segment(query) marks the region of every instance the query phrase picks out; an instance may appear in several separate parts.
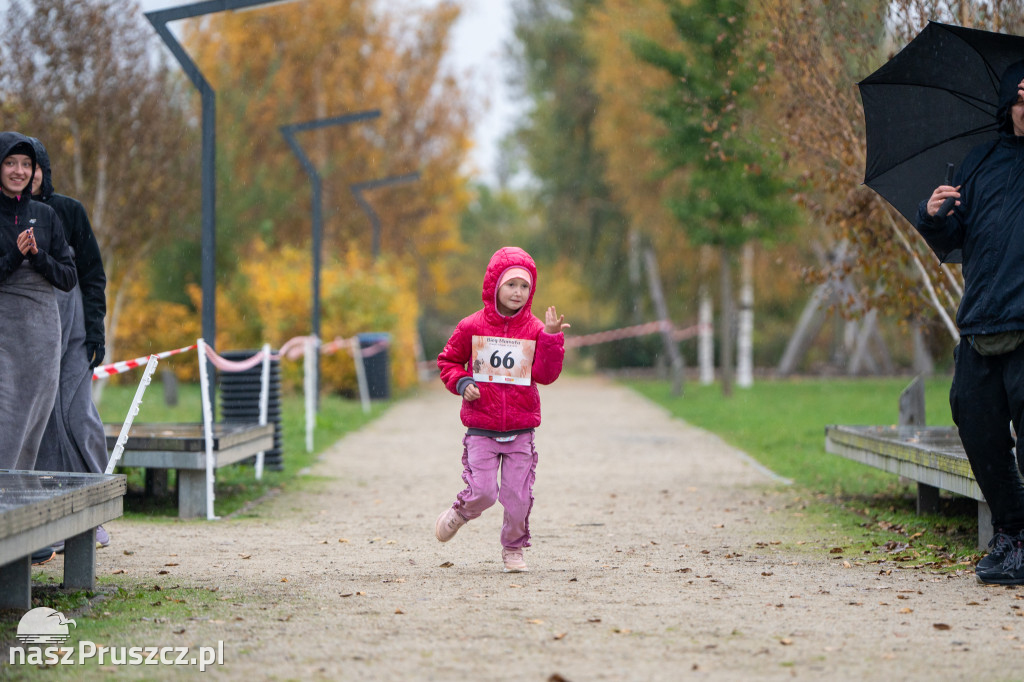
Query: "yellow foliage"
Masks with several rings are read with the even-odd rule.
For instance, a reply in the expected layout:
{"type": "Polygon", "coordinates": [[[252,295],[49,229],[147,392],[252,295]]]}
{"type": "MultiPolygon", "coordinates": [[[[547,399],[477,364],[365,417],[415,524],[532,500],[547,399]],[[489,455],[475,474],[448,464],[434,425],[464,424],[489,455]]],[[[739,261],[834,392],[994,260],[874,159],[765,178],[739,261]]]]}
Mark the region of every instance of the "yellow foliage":
{"type": "MultiPolygon", "coordinates": [[[[151,300],[149,281],[147,277],[135,277],[121,281],[120,289],[125,297],[121,309],[115,335],[116,358],[107,357],[106,362],[127,360],[188,346],[194,343],[201,334],[199,316],[188,306],[182,304],[151,300]]],[[[161,367],[171,366],[179,378],[185,380],[198,380],[198,368],[195,352],[161,361],[161,367]]]]}
{"type": "MultiPolygon", "coordinates": [[[[321,273],[321,333],[324,344],[338,337],[348,339],[360,333],[385,332],[391,335],[389,358],[392,385],[398,389],[408,388],[417,381],[416,353],[418,337],[416,324],[419,308],[414,275],[384,258],[374,262],[364,253],[351,249],[339,257],[325,259],[321,273]]],[[[234,280],[218,292],[218,346],[225,349],[258,348],[266,341],[276,349],[292,337],[310,334],[311,260],[308,250],[287,246],[271,252],[262,241],[252,242],[234,280]]],[[[358,394],[352,355],[347,348],[321,357],[321,387],[348,395],[358,394]]],[[[283,359],[280,363],[284,385],[296,385],[302,381],[302,362],[283,359]]],[[[199,303],[198,292],[192,298],[199,303]]]]}

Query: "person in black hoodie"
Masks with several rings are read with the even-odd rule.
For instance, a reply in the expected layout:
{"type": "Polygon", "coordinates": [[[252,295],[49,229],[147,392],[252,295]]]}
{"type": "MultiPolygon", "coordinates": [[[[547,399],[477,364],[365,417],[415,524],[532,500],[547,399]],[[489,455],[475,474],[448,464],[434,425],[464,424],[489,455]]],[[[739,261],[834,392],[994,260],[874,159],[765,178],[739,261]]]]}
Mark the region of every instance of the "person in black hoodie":
{"type": "MultiPolygon", "coordinates": [[[[36,154],[37,164],[32,185],[32,199],[48,204],[56,211],[73,254],[79,284],[69,292],[57,292],[57,299],[62,329],[59,388],[40,448],[35,469],[41,471],[104,473],[109,458],[102,421],[91,396],[92,370],[104,357],[105,276],[100,251],[85,208],[78,200],[53,192],[50,159],[44,145],[37,138],[30,138],[36,154]]],[[[96,532],[98,545],[109,545],[109,534],[100,525],[96,532]]],[[[60,552],[64,543],[58,543],[55,547],[60,552]]]]}
{"type": "Polygon", "coordinates": [[[36,162],[35,150],[28,138],[18,132],[0,132],[0,468],[31,470],[35,468],[38,450],[57,392],[61,331],[55,288],[65,292],[73,289],[77,281],[73,260],[57,215],[50,206],[30,200],[30,186],[36,162]]]}
{"type": "Polygon", "coordinates": [[[1011,421],[1016,433],[1021,433],[1024,419],[1024,183],[1024,59],[1008,67],[1000,80],[997,141],[983,143],[968,153],[955,174],[953,185],[940,185],[918,208],[917,229],[938,257],[944,260],[951,252],[962,248],[964,291],[956,317],[961,339],[954,352],[955,367],[950,399],[952,414],[975,478],[991,510],[994,533],[988,554],[975,567],[979,582],[998,584],[1024,584],[1024,486],[1017,457],[1020,451],[1010,430],[1011,421]],[[938,215],[945,199],[954,198],[954,208],[945,215],[938,215]]]}

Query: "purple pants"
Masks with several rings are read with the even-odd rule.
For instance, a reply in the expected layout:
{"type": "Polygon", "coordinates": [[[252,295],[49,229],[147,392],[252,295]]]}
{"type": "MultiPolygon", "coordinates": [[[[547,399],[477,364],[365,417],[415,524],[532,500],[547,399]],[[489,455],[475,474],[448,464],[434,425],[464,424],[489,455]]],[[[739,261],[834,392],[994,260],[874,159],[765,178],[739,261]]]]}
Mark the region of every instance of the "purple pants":
{"type": "Polygon", "coordinates": [[[510,442],[499,442],[489,437],[468,435],[464,437],[463,478],[467,486],[458,496],[453,508],[467,520],[474,520],[497,501],[504,507],[504,518],[500,538],[502,545],[507,548],[530,547],[529,516],[533,502],[532,492],[537,461],[533,432],[519,434],[510,442]]]}

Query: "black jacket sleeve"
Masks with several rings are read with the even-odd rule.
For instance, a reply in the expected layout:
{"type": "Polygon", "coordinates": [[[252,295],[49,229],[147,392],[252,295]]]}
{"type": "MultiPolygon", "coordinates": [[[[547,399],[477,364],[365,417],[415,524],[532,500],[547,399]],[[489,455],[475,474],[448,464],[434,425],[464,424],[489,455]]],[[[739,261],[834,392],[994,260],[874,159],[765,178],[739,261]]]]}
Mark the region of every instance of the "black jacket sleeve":
{"type": "Polygon", "coordinates": [[[62,197],[67,204],[61,214],[65,219],[64,231],[73,250],[79,285],[82,294],[86,335],[86,343],[104,345],[106,304],[105,292],[106,280],[100,249],[84,206],[77,200],[62,197]]]}
{"type": "Polygon", "coordinates": [[[57,288],[63,291],[70,291],[77,283],[75,264],[66,240],[63,228],[55,212],[45,205],[44,218],[48,222],[36,226],[36,235],[37,253],[28,255],[27,258],[32,267],[57,288]],[[48,229],[40,229],[45,225],[48,229]]]}

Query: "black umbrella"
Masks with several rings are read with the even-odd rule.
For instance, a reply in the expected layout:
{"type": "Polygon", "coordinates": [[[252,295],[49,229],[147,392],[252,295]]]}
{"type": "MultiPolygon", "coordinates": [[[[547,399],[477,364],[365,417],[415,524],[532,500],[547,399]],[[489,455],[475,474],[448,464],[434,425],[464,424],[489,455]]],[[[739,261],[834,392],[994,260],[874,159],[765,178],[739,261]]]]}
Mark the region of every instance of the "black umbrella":
{"type": "Polygon", "coordinates": [[[884,65],[859,83],[866,124],[866,160],[865,183],[883,197],[913,224],[916,219],[918,204],[929,197],[937,185],[943,184],[948,164],[958,164],[970,149],[982,142],[996,139],[999,80],[1006,67],[1024,58],[1024,37],[1009,35],[930,22],[910,43],[884,65]]]}

